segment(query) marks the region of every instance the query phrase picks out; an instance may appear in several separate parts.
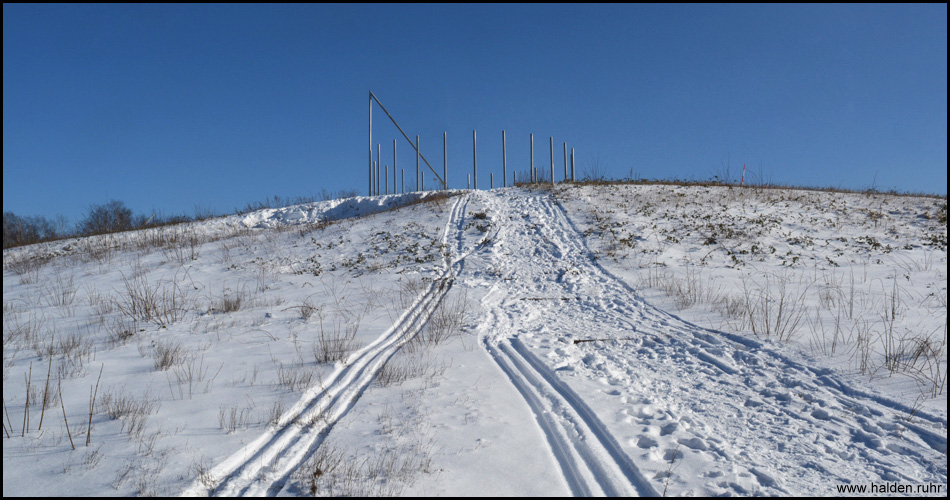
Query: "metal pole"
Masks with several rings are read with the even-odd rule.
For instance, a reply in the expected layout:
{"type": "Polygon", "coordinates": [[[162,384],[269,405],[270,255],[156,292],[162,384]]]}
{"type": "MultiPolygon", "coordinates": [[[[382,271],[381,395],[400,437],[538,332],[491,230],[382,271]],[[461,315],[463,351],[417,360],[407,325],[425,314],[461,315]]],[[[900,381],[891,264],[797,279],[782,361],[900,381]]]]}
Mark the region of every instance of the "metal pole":
{"type": "Polygon", "coordinates": [[[502,134],[503,138],[503,187],[507,187],[507,179],[506,156],[506,137],[504,129],[502,134]]]}
{"type": "Polygon", "coordinates": [[[393,139],[393,194],[396,194],[397,190],[396,185],[397,166],[396,143],[396,139],[393,139]]]}
{"type": "Polygon", "coordinates": [[[493,189],[493,173],[494,172],[490,173],[490,190],[493,189]]]}
{"type": "Polygon", "coordinates": [[[380,149],[380,144],[377,144],[377,180],[376,178],[377,184],[376,189],[377,195],[381,194],[380,185],[380,179],[381,173],[380,175],[381,158],[380,153],[381,147],[380,149]]]}
{"type": "Polygon", "coordinates": [[[388,178],[389,169],[388,171],[388,165],[385,165],[384,170],[384,183],[385,189],[384,194],[388,195],[389,193],[388,178]]]}
{"type": "Polygon", "coordinates": [[[370,90],[369,105],[369,134],[368,132],[369,141],[369,196],[373,196],[373,171],[372,148],[372,114],[373,100],[372,93],[370,90]]]}
{"type": "Polygon", "coordinates": [[[471,190],[471,174],[467,174],[467,189],[471,190]]]}
{"type": "Polygon", "coordinates": [[[474,189],[477,190],[477,153],[476,136],[476,132],[477,131],[473,130],[473,175],[474,189]]]}
{"type": "Polygon", "coordinates": [[[533,142],[533,132],[530,136],[530,156],[531,160],[530,165],[530,180],[532,183],[535,182],[536,176],[534,165],[533,142]]]}
{"type": "Polygon", "coordinates": [[[419,191],[421,187],[421,181],[419,165],[419,137],[417,134],[416,139],[416,147],[415,147],[417,155],[416,156],[416,171],[417,183],[416,190],[419,191]]]}
{"type": "Polygon", "coordinates": [[[443,175],[443,190],[447,190],[447,136],[444,130],[443,137],[443,158],[444,162],[443,175]]]}
{"type": "Polygon", "coordinates": [[[402,194],[405,194],[405,169],[403,169],[401,170],[402,174],[402,194]]]}
{"type": "Polygon", "coordinates": [[[575,148],[571,148],[571,181],[576,183],[575,172],[574,149],[575,148]]]}
{"type": "Polygon", "coordinates": [[[555,182],[554,173],[553,147],[553,136],[551,136],[550,139],[550,164],[551,180],[552,188],[555,182]]]}
{"type": "Polygon", "coordinates": [[[567,154],[566,142],[563,143],[564,163],[564,182],[568,182],[567,154]]]}

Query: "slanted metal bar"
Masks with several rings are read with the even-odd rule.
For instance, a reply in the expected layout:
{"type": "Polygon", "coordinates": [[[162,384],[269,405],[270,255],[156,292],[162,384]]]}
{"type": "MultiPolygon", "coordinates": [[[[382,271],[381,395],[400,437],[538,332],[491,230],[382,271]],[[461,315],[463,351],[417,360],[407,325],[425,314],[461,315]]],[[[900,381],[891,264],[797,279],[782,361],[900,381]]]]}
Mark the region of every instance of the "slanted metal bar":
{"type": "MultiPolygon", "coordinates": [[[[382,104],[376,96],[370,90],[370,97],[377,103],[390,119],[408,142],[412,145],[413,143],[409,137],[401,128],[395,120],[382,104]]],[[[445,187],[445,180],[440,176],[438,174],[427,160],[416,147],[417,153],[430,169],[436,177],[443,185],[445,187]]]]}

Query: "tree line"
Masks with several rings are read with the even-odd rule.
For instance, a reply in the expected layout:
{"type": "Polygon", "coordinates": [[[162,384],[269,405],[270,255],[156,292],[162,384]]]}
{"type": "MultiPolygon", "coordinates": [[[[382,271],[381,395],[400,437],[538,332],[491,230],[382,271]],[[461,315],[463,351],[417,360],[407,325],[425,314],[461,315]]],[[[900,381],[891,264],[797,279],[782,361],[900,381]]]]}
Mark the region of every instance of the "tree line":
{"type": "Polygon", "coordinates": [[[65,217],[59,216],[52,220],[42,216],[19,216],[12,212],[3,212],[3,229],[2,244],[4,249],[13,247],[72,237],[105,234],[192,221],[194,219],[184,215],[168,216],[154,215],[136,215],[121,201],[111,200],[104,204],[92,205],[84,217],[73,227],[69,227],[65,217]]]}
{"type": "MultiPolygon", "coordinates": [[[[65,217],[60,215],[51,220],[41,216],[19,216],[12,212],[3,212],[3,249],[7,248],[73,237],[97,235],[183,223],[207,219],[225,214],[216,214],[211,210],[196,207],[194,217],[183,215],[167,216],[155,213],[147,216],[142,214],[136,215],[121,201],[112,200],[103,204],[90,206],[86,214],[74,227],[70,227],[65,217]]],[[[274,195],[262,201],[248,203],[244,208],[235,208],[233,214],[241,214],[267,208],[274,208],[357,196],[358,192],[351,190],[342,190],[333,192],[322,189],[319,195],[284,197],[274,195]]]]}

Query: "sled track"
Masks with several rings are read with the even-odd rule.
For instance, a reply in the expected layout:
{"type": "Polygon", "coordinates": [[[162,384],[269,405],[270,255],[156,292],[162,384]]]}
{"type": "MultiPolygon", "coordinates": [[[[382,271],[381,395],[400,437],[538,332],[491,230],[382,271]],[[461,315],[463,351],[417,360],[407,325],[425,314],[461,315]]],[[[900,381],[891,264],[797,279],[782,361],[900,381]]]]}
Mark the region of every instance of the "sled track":
{"type": "MultiPolygon", "coordinates": [[[[278,424],[215,467],[209,474],[214,487],[197,480],[183,492],[181,496],[276,496],[287,484],[292,475],[321,445],[336,423],[352,409],[378,372],[400,347],[412,339],[423,327],[451,288],[456,269],[469,253],[459,255],[454,259],[447,256],[442,273],[428,285],[425,290],[388,330],[370,344],[351,355],[326,380],[307,390],[301,399],[279,420],[278,424]]],[[[463,196],[455,202],[450,217],[441,235],[441,242],[447,244],[450,233],[461,226],[461,220],[467,198],[463,196]]]]}
{"type": "MultiPolygon", "coordinates": [[[[772,417],[801,422],[802,429],[842,437],[834,449],[789,435],[786,467],[808,467],[794,456],[859,457],[853,467],[872,480],[884,480],[906,462],[913,462],[937,480],[945,476],[945,465],[929,465],[935,454],[946,456],[946,437],[931,429],[946,429],[946,421],[918,411],[918,423],[905,422],[905,439],[891,451],[878,445],[871,433],[893,428],[891,412],[909,413],[902,405],[849,388],[822,371],[799,364],[756,340],[701,328],[646,303],[630,286],[597,264],[578,230],[555,201],[543,196],[528,196],[509,207],[487,198],[494,214],[511,221],[499,235],[494,249],[503,282],[495,281],[482,303],[486,310],[484,348],[523,397],[545,437],[572,495],[658,496],[667,466],[644,457],[649,445],[675,456],[677,446],[705,451],[687,456],[705,469],[719,467],[735,449],[726,444],[718,444],[713,429],[737,423],[700,413],[699,418],[711,424],[690,429],[674,426],[657,437],[646,436],[643,447],[627,435],[626,447],[639,454],[636,463],[591,407],[529,345],[533,342],[557,344],[559,337],[588,336],[591,325],[598,325],[598,337],[625,343],[625,351],[602,351],[593,343],[583,351],[602,357],[621,354],[610,361],[622,387],[636,382],[651,388],[647,395],[665,389],[688,395],[693,385],[701,385],[720,401],[735,401],[745,414],[767,424],[772,417]],[[824,417],[810,418],[811,412],[820,407],[827,412],[824,417]],[[652,351],[654,358],[637,358],[640,350],[652,351]],[[644,374],[644,362],[656,367],[644,374]],[[858,412],[854,422],[846,414],[858,412]],[[802,403],[790,403],[797,396],[802,403]]],[[[783,484],[770,477],[760,463],[744,462],[755,477],[750,485],[769,494],[788,493],[783,484]]],[[[751,427],[749,447],[773,439],[768,427],[751,427]]],[[[642,426],[663,426],[666,416],[635,413],[642,426]]],[[[626,401],[643,408],[643,396],[633,392],[626,401]]],[[[691,414],[672,410],[669,415],[678,419],[691,414]]],[[[725,483],[709,491],[728,491],[733,487],[725,483]]],[[[628,415],[621,406],[616,419],[628,415]]],[[[750,491],[734,488],[733,495],[750,491]]]]}
{"type": "Polygon", "coordinates": [[[588,406],[568,388],[540,361],[515,339],[486,340],[483,346],[520,392],[531,409],[548,440],[557,461],[561,467],[573,496],[605,495],[610,496],[658,496],[658,492],[651,486],[588,406]]]}
{"type": "MultiPolygon", "coordinates": [[[[483,340],[483,347],[520,393],[531,410],[547,440],[556,461],[561,468],[565,481],[573,496],[659,496],[659,494],[632,461],[591,408],[517,338],[506,334],[486,336],[483,340]]],[[[568,235],[562,213],[545,200],[534,199],[529,210],[533,218],[539,217],[547,222],[542,226],[532,226],[543,241],[539,246],[556,258],[584,255],[568,235]]],[[[491,330],[498,332],[512,332],[517,329],[517,313],[510,309],[512,294],[535,292],[543,297],[548,290],[530,290],[530,279],[513,290],[504,291],[496,286],[483,303],[489,310],[491,330]]],[[[602,286],[614,285],[608,279],[602,286]]],[[[577,264],[583,265],[582,258],[577,264]]]]}

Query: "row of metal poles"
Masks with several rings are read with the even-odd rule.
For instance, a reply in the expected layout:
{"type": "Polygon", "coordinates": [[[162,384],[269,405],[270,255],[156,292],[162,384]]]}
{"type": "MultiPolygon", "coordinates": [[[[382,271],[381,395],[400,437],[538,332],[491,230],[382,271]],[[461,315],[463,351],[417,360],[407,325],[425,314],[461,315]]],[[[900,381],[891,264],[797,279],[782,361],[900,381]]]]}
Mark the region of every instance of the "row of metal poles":
{"type": "MultiPolygon", "coordinates": [[[[396,139],[393,139],[393,163],[391,171],[392,185],[390,189],[390,168],[388,164],[381,167],[381,145],[377,143],[375,161],[373,157],[372,145],[370,149],[370,166],[369,191],[370,195],[405,193],[405,169],[397,170],[396,139]],[[397,182],[397,173],[401,173],[401,189],[397,182]]],[[[566,141],[563,145],[564,171],[564,182],[576,180],[575,171],[574,148],[570,150],[570,163],[569,165],[566,141]]],[[[419,149],[419,135],[415,139],[414,148],[416,152],[416,184],[415,191],[425,191],[425,178],[420,173],[420,159],[425,160],[419,149]]],[[[473,171],[468,177],[468,189],[478,189],[477,154],[477,134],[473,129],[473,171]]],[[[534,161],[534,136],[530,133],[530,162],[529,179],[521,181],[532,183],[542,182],[534,161]]],[[[441,189],[447,189],[447,133],[443,132],[443,175],[438,179],[441,189]]],[[[508,174],[507,169],[507,149],[506,132],[502,130],[502,168],[503,172],[502,179],[503,187],[507,187],[508,174]]],[[[550,181],[553,186],[555,182],[554,149],[553,137],[550,137],[550,181]]],[[[512,172],[513,185],[518,183],[517,172],[512,172]]],[[[490,188],[494,189],[494,174],[490,173],[490,188]]],[[[432,169],[427,160],[427,165],[432,169]]]]}
{"type": "MultiPolygon", "coordinates": [[[[372,122],[373,101],[375,101],[414,149],[416,153],[416,191],[425,190],[425,177],[420,175],[420,159],[425,163],[443,189],[447,189],[447,155],[446,140],[447,134],[443,132],[443,172],[441,178],[419,149],[419,136],[417,135],[414,144],[376,96],[370,90],[369,97],[369,195],[389,194],[389,165],[380,169],[381,159],[380,144],[376,144],[376,160],[373,159],[372,122]]],[[[473,130],[473,172],[469,176],[468,188],[477,189],[477,150],[476,131],[473,130]]],[[[570,164],[570,178],[568,175],[567,146],[564,142],[564,181],[575,181],[574,150],[571,147],[570,164]]],[[[534,164],[534,143],[533,134],[529,134],[531,143],[529,182],[533,183],[540,182],[540,176],[534,164]]],[[[393,139],[392,193],[397,193],[396,139],[393,139]]],[[[507,188],[507,170],[506,133],[502,130],[503,160],[503,186],[507,188]]],[[[554,149],[553,136],[550,140],[551,166],[551,184],[555,184],[554,167],[554,149]]],[[[403,168],[402,173],[401,192],[405,194],[405,172],[403,168]]],[[[490,176],[490,187],[494,188],[493,172],[490,176]]],[[[513,172],[513,184],[517,184],[517,175],[513,172]]]]}

